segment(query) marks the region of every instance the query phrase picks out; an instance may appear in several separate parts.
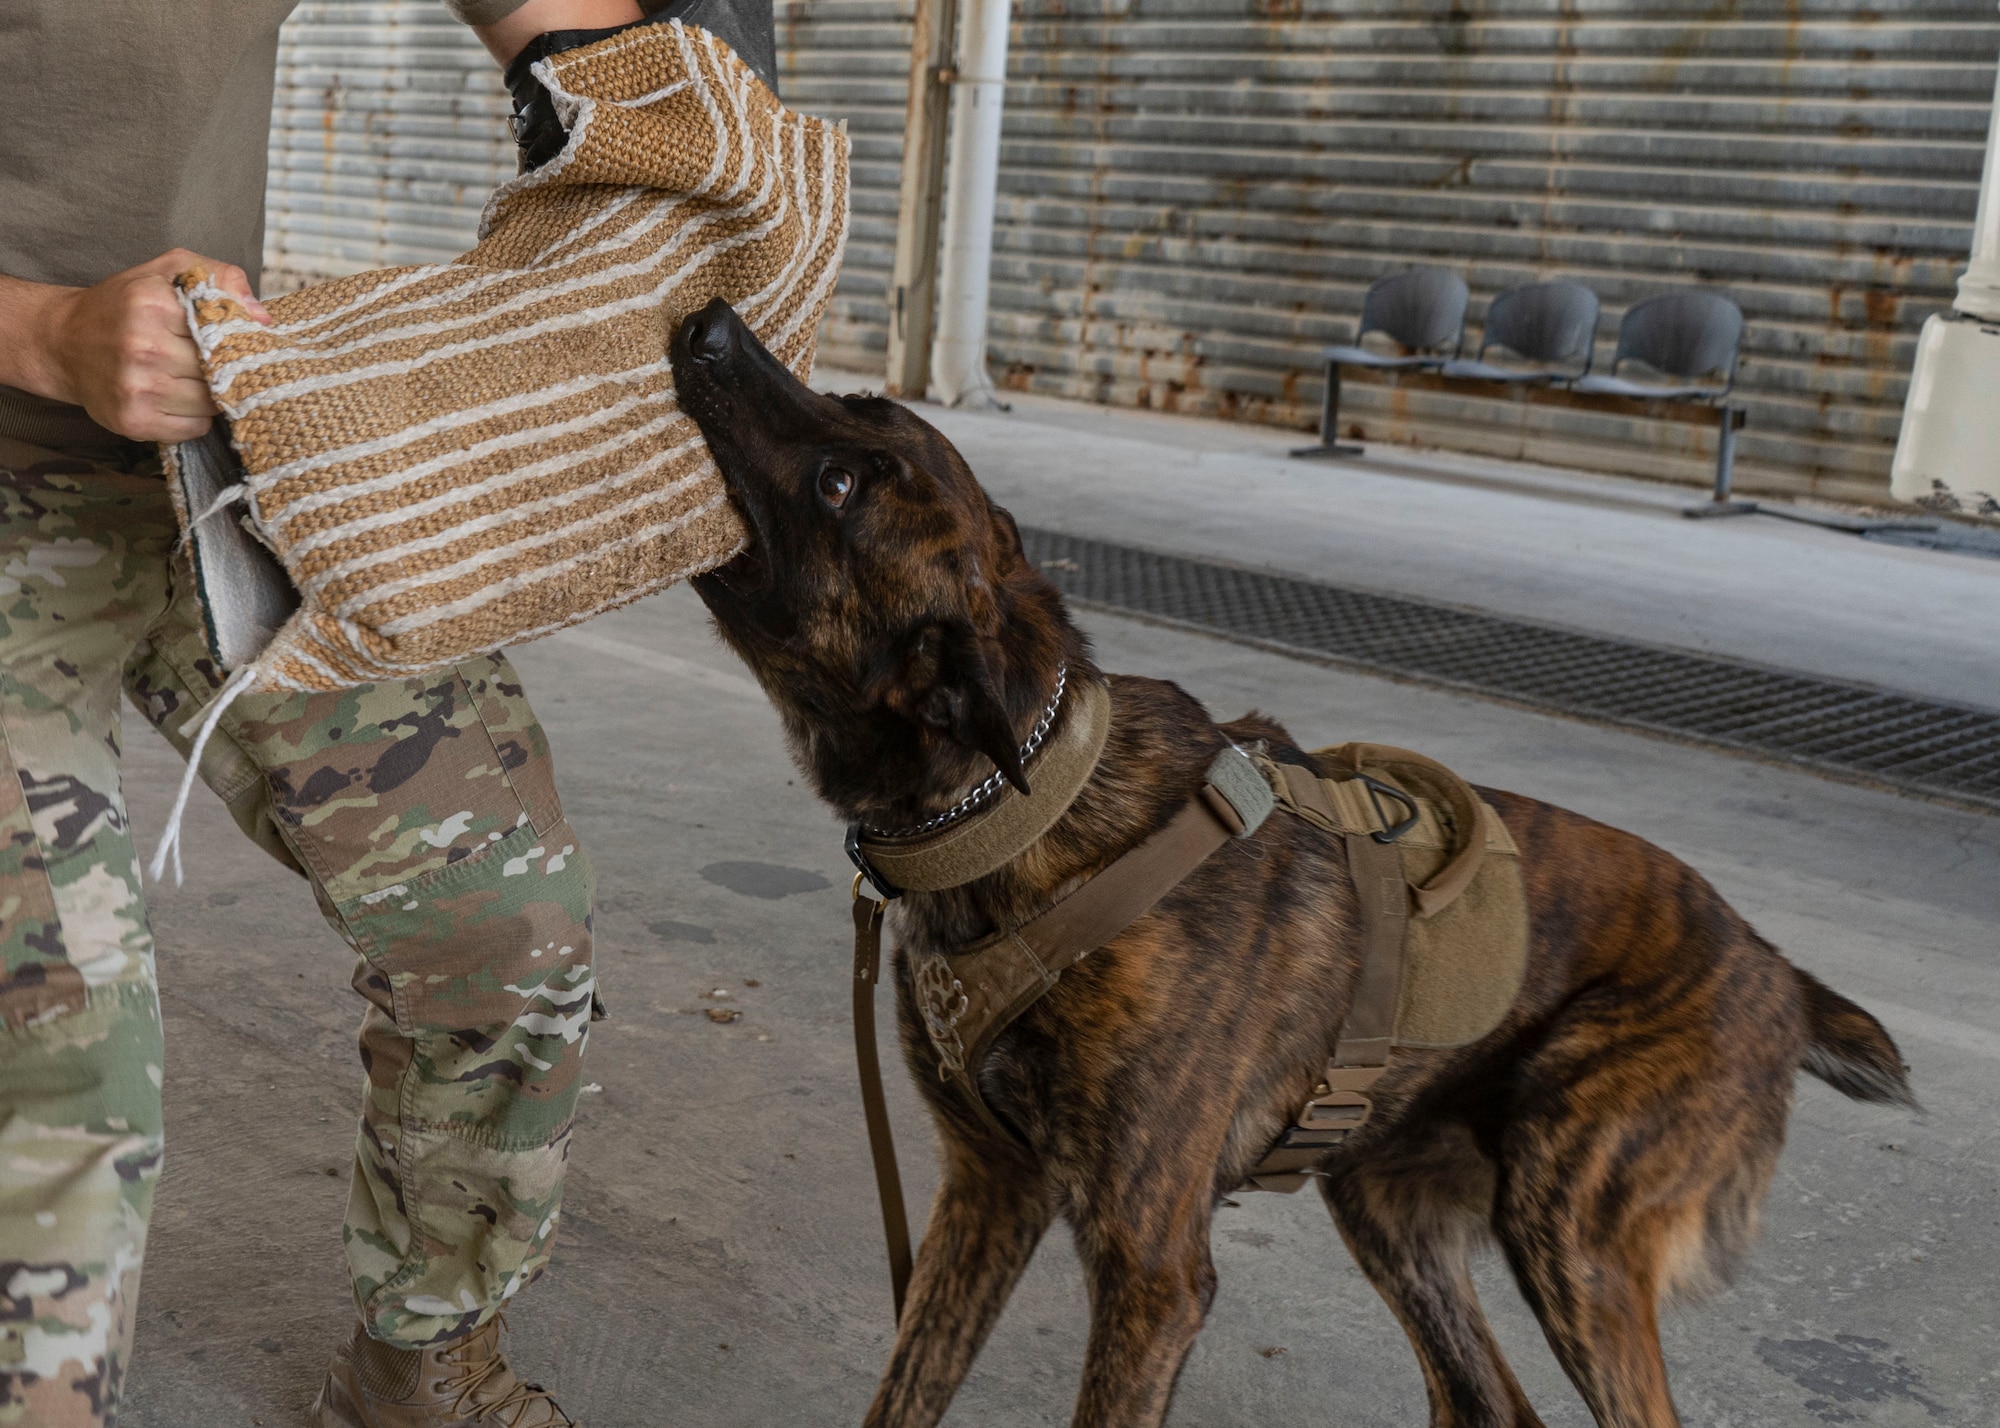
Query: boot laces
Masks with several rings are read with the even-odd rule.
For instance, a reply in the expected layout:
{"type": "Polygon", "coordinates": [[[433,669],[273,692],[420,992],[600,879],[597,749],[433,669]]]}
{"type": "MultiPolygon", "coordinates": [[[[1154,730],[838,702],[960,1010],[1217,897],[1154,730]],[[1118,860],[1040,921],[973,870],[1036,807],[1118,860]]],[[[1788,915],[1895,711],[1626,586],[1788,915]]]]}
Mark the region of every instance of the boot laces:
{"type": "Polygon", "coordinates": [[[540,1385],[516,1379],[508,1391],[492,1402],[482,1401],[479,1395],[493,1379],[506,1372],[508,1366],[496,1347],[494,1355],[441,1386],[456,1391],[452,1407],[455,1414],[466,1417],[469,1406],[482,1417],[491,1417],[510,1428],[523,1424],[525,1412],[539,1404],[548,1407],[551,1424],[569,1425],[573,1423],[554,1401],[553,1396],[540,1385]]]}

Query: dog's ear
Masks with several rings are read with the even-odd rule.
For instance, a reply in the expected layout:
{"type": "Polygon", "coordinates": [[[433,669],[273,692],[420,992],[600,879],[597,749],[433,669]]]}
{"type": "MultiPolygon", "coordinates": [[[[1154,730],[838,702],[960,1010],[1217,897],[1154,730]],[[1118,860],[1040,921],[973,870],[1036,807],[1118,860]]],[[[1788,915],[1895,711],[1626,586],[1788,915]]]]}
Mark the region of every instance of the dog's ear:
{"type": "Polygon", "coordinates": [[[904,669],[910,712],[917,719],[963,746],[988,758],[1016,789],[1025,795],[1030,791],[1019,752],[1018,739],[1007,711],[1001,671],[1004,667],[998,641],[982,637],[968,622],[929,625],[913,647],[904,669]]]}
{"type": "Polygon", "coordinates": [[[1017,522],[1008,509],[989,501],[989,517],[995,541],[995,574],[1004,577],[1011,573],[1017,564],[1025,563],[1025,553],[1017,522]]]}

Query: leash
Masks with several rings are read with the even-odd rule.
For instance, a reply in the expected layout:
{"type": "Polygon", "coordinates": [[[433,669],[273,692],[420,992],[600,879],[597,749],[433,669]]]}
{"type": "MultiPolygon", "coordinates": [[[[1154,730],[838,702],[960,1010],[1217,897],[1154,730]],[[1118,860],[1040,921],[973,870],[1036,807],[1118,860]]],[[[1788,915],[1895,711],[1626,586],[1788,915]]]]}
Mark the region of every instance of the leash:
{"type": "Polygon", "coordinates": [[[908,1219],[881,1074],[875,1018],[875,989],[879,981],[881,933],[887,902],[861,896],[863,874],[856,873],[852,889],[852,910],[855,933],[855,956],[852,993],[855,1048],[866,1125],[888,1253],[896,1322],[900,1323],[913,1262],[908,1219]]]}

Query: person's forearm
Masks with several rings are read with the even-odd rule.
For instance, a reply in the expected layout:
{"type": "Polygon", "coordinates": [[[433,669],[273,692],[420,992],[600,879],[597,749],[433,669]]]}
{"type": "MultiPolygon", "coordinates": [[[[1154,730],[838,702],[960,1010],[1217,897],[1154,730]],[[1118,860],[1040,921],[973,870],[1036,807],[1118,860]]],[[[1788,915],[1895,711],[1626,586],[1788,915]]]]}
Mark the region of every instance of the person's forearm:
{"type": "Polygon", "coordinates": [[[135,441],[181,441],[200,437],[215,411],[174,282],[176,275],[199,267],[257,323],[270,320],[241,269],[176,248],[85,288],[58,287],[0,277],[0,383],[83,408],[97,424],[135,441]]]}
{"type": "Polygon", "coordinates": [[[452,7],[464,18],[472,20],[476,34],[497,62],[504,67],[532,40],[546,31],[607,28],[636,21],[644,17],[638,0],[530,0],[487,24],[478,21],[500,5],[478,0],[461,0],[452,7]]]}
{"type": "Polygon", "coordinates": [[[82,290],[0,276],[0,384],[48,398],[71,401],[61,368],[52,355],[52,336],[59,327],[59,310],[82,290]]]}

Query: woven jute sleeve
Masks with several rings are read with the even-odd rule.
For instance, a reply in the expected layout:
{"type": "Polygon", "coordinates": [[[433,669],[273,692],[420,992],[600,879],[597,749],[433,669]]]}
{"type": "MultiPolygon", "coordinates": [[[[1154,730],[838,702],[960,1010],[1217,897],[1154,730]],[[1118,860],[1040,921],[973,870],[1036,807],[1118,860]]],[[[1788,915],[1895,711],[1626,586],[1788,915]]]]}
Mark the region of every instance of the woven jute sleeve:
{"type": "Polygon", "coordinates": [[[833,124],[789,111],[713,35],[677,22],[649,25],[536,66],[571,134],[561,155],[492,195],[474,249],[450,264],[369,271],[273,300],[265,328],[198,272],[181,285],[208,381],[243,469],[246,522],[281,562],[302,603],[248,668],[247,688],[321,690],[406,676],[558,629],[724,562],[741,548],[744,533],[695,424],[678,410],[665,351],[680,318],[719,295],[730,301],[768,347],[803,377],[841,258],[847,224],[847,137],[833,124]]]}

